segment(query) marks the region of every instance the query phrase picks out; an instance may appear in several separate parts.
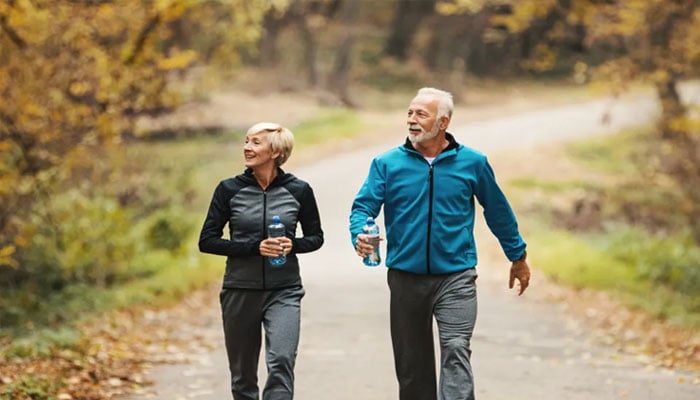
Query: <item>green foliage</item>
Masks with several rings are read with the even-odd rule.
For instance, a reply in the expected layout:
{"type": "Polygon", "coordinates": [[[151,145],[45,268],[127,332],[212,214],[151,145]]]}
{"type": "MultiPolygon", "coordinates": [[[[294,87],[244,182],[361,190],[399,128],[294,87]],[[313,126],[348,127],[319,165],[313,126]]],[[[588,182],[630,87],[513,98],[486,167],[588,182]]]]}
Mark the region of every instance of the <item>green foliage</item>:
{"type": "Polygon", "coordinates": [[[43,400],[52,400],[56,399],[55,392],[62,387],[59,379],[39,376],[24,376],[19,379],[1,387],[0,388],[0,398],[10,400],[20,399],[43,400]]]}
{"type": "Polygon", "coordinates": [[[33,335],[15,340],[9,347],[4,350],[3,355],[7,357],[34,358],[50,356],[60,350],[71,349],[78,349],[81,339],[80,333],[73,329],[69,328],[64,328],[55,330],[41,329],[33,335]]]}
{"type": "MultiPolygon", "coordinates": [[[[655,286],[664,286],[674,291],[700,299],[700,247],[696,246],[690,236],[680,234],[658,238],[650,237],[641,231],[633,229],[625,229],[615,233],[609,245],[607,252],[625,264],[634,266],[638,277],[644,280],[649,281],[655,286]]],[[[700,312],[700,300],[699,302],[692,311],[700,312]]]]}
{"type": "MultiPolygon", "coordinates": [[[[194,289],[201,288],[209,284],[221,274],[221,263],[219,258],[200,256],[194,245],[187,251],[176,254],[163,250],[156,250],[141,254],[128,263],[136,279],[105,288],[81,284],[69,284],[58,290],[36,292],[24,286],[4,290],[0,302],[0,336],[15,337],[19,344],[13,352],[18,355],[25,349],[43,349],[68,348],[72,345],[68,334],[56,338],[52,337],[53,327],[62,326],[70,327],[84,319],[112,310],[139,303],[164,304],[180,298],[194,289]],[[47,333],[35,333],[41,332],[45,327],[47,333]]],[[[195,243],[194,238],[190,237],[190,242],[195,243]]]]}
{"type": "Polygon", "coordinates": [[[169,208],[164,210],[160,210],[150,217],[151,220],[148,227],[146,237],[149,246],[154,249],[162,249],[171,251],[175,251],[183,246],[193,230],[193,225],[185,218],[183,210],[177,210],[169,208]]]}

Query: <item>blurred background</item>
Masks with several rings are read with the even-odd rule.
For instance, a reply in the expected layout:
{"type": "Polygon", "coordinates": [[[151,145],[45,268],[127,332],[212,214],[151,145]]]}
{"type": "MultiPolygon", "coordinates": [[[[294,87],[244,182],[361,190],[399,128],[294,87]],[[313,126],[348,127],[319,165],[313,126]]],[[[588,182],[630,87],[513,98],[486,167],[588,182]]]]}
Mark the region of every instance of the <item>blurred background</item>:
{"type": "Polygon", "coordinates": [[[546,147],[539,152],[538,167],[526,175],[533,156],[524,154],[501,163],[520,173],[503,182],[526,224],[530,243],[544,243],[534,265],[554,281],[577,289],[602,291],[683,336],[669,351],[669,363],[698,362],[700,311],[700,95],[683,89],[693,86],[700,70],[700,4],[690,0],[4,0],[0,1],[0,346],[5,367],[0,366],[0,394],[19,399],[31,390],[47,394],[65,384],[65,372],[24,377],[21,369],[59,356],[74,361],[92,353],[81,323],[104,313],[145,304],[172,304],[195,290],[219,281],[220,261],[200,256],[194,244],[213,188],[218,180],[242,171],[241,144],[246,127],[260,120],[277,120],[293,129],[299,149],[290,167],[382,139],[381,134],[401,130],[405,106],[418,88],[431,85],[453,92],[458,109],[483,110],[483,116],[599,99],[644,96],[657,100],[653,119],[640,115],[640,125],[609,136],[546,147]],[[565,161],[575,172],[559,168],[565,161]]]}

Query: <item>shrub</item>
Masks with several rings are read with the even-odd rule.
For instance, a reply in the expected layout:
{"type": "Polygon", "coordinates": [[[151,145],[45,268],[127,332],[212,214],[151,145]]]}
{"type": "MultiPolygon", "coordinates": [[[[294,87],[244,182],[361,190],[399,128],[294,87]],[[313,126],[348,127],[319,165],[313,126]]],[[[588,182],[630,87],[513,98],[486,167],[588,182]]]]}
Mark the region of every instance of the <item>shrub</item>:
{"type": "Polygon", "coordinates": [[[182,210],[178,210],[174,208],[169,208],[160,210],[150,217],[149,226],[147,230],[146,237],[149,245],[155,249],[162,249],[174,251],[182,247],[184,243],[188,240],[193,228],[193,224],[184,216],[186,215],[182,210]]]}
{"type": "Polygon", "coordinates": [[[24,376],[19,379],[8,384],[0,388],[0,398],[5,399],[20,399],[43,400],[50,400],[55,399],[54,393],[60,388],[60,384],[57,380],[46,377],[36,376],[24,376]]]}
{"type": "Polygon", "coordinates": [[[692,238],[689,234],[677,234],[665,237],[653,237],[634,229],[625,229],[615,234],[608,249],[610,254],[623,262],[634,266],[639,277],[655,284],[664,286],[687,295],[700,296],[700,248],[695,245],[692,238]]]}

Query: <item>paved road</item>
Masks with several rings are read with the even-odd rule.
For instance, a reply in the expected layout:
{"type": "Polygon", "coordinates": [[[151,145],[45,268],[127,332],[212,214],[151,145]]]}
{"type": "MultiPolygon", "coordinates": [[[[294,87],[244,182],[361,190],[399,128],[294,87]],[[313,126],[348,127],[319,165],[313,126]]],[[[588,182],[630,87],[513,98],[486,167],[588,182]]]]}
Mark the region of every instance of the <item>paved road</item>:
{"type": "MultiPolygon", "coordinates": [[[[388,323],[388,293],[385,268],[364,268],[351,249],[346,228],[350,202],[366,173],[372,156],[386,149],[386,144],[324,159],[313,165],[293,170],[296,174],[310,182],[317,193],[327,240],[321,251],[302,257],[302,272],[307,294],[302,304],[302,335],[297,370],[297,398],[303,400],[388,400],[397,398],[388,323]]],[[[547,303],[532,296],[518,297],[506,288],[507,263],[501,258],[491,258],[495,241],[479,222],[478,242],[483,255],[479,268],[479,313],[473,345],[477,397],[481,399],[594,400],[609,399],[700,400],[700,385],[690,383],[694,378],[688,373],[650,368],[633,357],[593,343],[581,322],[569,316],[560,305],[547,303]]],[[[610,109],[610,102],[600,101],[562,107],[544,112],[531,112],[452,127],[459,140],[488,153],[612,131],[622,126],[641,123],[654,114],[655,106],[651,100],[635,100],[624,104],[616,104],[610,109]],[[605,110],[610,111],[609,125],[600,125],[605,110]]],[[[157,384],[133,399],[194,399],[209,400],[230,398],[226,362],[223,350],[218,310],[203,313],[214,350],[193,354],[188,364],[157,367],[150,376],[157,384]]],[[[402,141],[403,116],[397,116],[397,137],[387,139],[397,143],[402,141]]],[[[530,293],[538,290],[537,282],[533,282],[530,293]]]]}

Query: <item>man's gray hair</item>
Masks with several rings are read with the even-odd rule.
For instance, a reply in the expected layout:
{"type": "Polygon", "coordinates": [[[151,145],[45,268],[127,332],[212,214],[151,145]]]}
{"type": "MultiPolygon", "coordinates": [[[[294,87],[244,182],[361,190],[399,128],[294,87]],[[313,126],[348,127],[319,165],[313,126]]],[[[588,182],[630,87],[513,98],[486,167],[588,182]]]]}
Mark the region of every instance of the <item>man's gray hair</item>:
{"type": "Polygon", "coordinates": [[[432,95],[437,97],[439,102],[438,105],[438,113],[437,117],[448,116],[450,119],[454,110],[453,96],[450,92],[430,87],[424,87],[418,90],[417,95],[432,95]]]}

